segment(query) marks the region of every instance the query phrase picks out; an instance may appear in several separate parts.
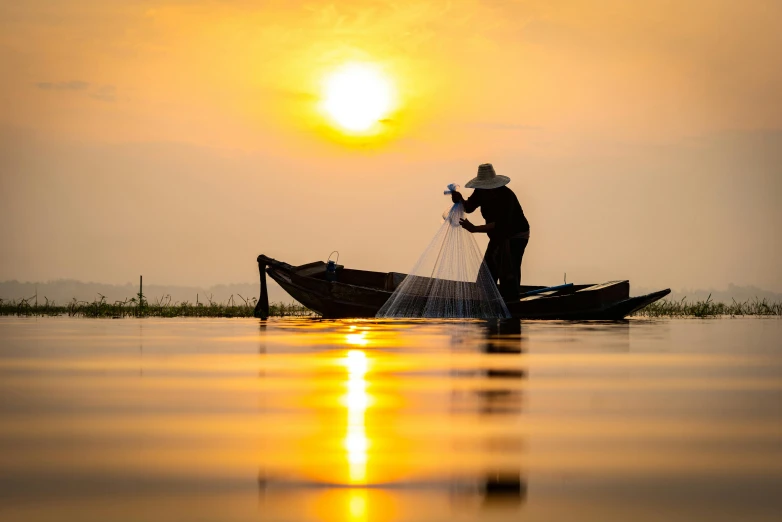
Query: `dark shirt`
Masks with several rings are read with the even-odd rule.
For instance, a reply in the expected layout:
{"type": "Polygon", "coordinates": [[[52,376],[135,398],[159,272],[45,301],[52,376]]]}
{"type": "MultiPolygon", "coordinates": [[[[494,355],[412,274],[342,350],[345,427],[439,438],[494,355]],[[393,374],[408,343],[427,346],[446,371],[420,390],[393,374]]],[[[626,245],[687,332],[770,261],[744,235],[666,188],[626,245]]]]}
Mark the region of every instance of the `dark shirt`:
{"type": "Polygon", "coordinates": [[[530,231],[530,227],[521,206],[514,192],[506,186],[494,189],[475,189],[473,193],[464,203],[465,212],[470,213],[480,206],[481,213],[487,224],[494,223],[496,228],[488,232],[489,239],[505,239],[522,232],[530,231]]]}

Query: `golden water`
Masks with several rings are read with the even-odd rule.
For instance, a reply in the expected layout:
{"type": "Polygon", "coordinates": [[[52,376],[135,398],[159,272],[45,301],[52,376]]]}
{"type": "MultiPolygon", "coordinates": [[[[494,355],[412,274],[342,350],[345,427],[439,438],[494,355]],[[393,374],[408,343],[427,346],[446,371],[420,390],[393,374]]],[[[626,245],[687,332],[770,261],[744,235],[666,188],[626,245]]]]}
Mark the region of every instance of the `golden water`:
{"type": "Polygon", "coordinates": [[[617,323],[521,323],[194,319],[94,320],[59,318],[0,318],[0,520],[159,521],[290,520],[338,521],[449,520],[779,520],[782,507],[782,320],[773,319],[664,320],[617,323]]]}

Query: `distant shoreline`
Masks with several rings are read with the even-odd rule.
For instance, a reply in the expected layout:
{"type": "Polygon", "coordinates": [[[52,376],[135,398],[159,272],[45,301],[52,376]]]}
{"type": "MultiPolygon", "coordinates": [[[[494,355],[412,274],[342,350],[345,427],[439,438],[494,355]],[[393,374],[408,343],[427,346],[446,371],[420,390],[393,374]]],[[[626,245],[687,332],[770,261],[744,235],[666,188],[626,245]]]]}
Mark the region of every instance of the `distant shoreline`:
{"type": "MultiPolygon", "coordinates": [[[[0,281],[0,298],[6,301],[28,299],[32,304],[37,294],[39,305],[48,298],[49,303],[66,304],[75,300],[91,302],[104,296],[107,302],[124,301],[127,296],[135,296],[139,290],[139,283],[114,284],[106,283],[85,282],[72,279],[59,279],[42,282],[9,280],[0,281]]],[[[143,293],[148,296],[161,296],[170,297],[173,302],[228,303],[233,299],[240,303],[260,294],[260,286],[258,281],[239,283],[229,283],[206,286],[183,286],[162,284],[150,277],[144,279],[143,293]]],[[[750,285],[741,285],[730,284],[722,288],[676,288],[662,282],[656,285],[640,284],[633,282],[630,286],[630,294],[635,295],[649,294],[663,288],[671,288],[672,292],[667,299],[671,301],[678,301],[685,297],[687,301],[700,301],[709,299],[725,303],[753,301],[757,299],[765,299],[771,303],[782,302],[782,292],[750,285]]],[[[293,299],[274,281],[268,278],[269,301],[280,303],[289,303],[293,299]]],[[[531,284],[534,282],[525,280],[523,284],[531,284]]]]}

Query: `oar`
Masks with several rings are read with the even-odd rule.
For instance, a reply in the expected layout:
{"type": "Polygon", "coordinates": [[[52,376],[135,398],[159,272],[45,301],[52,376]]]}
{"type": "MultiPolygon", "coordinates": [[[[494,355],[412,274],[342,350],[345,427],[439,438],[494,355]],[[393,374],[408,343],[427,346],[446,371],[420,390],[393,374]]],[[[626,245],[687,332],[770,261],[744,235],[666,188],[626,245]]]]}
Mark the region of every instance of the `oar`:
{"type": "Polygon", "coordinates": [[[520,298],[534,295],[550,291],[562,289],[572,287],[573,283],[564,284],[545,288],[543,288],[526,292],[520,295],[520,298]]]}

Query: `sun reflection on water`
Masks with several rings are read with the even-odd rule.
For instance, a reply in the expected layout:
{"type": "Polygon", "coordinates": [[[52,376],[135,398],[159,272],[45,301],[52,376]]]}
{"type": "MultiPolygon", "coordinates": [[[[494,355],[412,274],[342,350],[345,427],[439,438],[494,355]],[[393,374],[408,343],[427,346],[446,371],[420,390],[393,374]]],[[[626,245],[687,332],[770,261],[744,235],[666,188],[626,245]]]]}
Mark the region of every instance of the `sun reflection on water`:
{"type": "Polygon", "coordinates": [[[348,504],[349,520],[359,522],[367,519],[367,491],[364,489],[351,489],[349,492],[348,504]]]}
{"type": "MultiPolygon", "coordinates": [[[[347,386],[347,392],[344,398],[347,409],[347,432],[344,440],[344,444],[347,454],[349,480],[351,484],[362,484],[366,482],[367,458],[369,443],[366,432],[365,413],[369,404],[366,376],[368,365],[366,354],[362,351],[353,349],[347,352],[344,362],[348,373],[347,386]]],[[[360,334],[348,334],[348,339],[352,335],[360,334]]],[[[362,338],[365,345],[367,340],[362,338]]]]}
{"type": "Polygon", "coordinates": [[[366,337],[367,331],[363,331],[359,333],[351,333],[346,335],[346,343],[350,345],[363,346],[368,346],[369,341],[366,337]]]}

